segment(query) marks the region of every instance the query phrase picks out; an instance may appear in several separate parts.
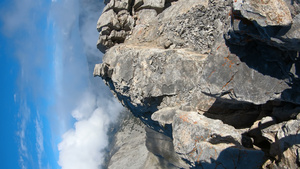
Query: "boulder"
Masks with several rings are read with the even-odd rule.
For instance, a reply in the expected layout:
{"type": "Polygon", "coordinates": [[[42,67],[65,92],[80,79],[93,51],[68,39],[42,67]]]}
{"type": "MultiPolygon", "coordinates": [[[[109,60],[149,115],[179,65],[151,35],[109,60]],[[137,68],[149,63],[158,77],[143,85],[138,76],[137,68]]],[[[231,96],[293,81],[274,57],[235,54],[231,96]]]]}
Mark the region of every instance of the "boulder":
{"type": "Polygon", "coordinates": [[[234,10],[240,11],[242,16],[246,18],[251,21],[255,21],[258,24],[263,27],[270,26],[288,26],[292,24],[292,17],[289,9],[285,1],[283,0],[234,0],[233,2],[234,10]]]}
{"type": "Polygon", "coordinates": [[[242,145],[242,137],[240,132],[231,126],[225,124],[218,120],[214,120],[198,114],[197,112],[183,112],[175,114],[174,121],[172,125],[173,129],[173,140],[176,152],[183,158],[191,162],[196,167],[213,168],[217,167],[230,168],[260,168],[263,162],[264,153],[262,151],[251,149],[245,149],[242,145]]]}

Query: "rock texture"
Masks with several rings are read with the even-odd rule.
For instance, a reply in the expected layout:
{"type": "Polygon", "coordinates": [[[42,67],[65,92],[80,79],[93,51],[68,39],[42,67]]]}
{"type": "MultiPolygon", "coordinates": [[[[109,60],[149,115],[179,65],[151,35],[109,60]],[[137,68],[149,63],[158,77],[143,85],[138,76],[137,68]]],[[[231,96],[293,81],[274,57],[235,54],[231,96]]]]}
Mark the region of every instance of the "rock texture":
{"type": "MultiPolygon", "coordinates": [[[[300,111],[300,62],[299,58],[300,44],[300,2],[296,0],[162,0],[111,0],[105,2],[106,6],[97,23],[97,28],[100,34],[97,46],[104,53],[103,62],[95,66],[94,76],[100,76],[123,105],[150,128],[161,133],[170,139],[173,145],[176,156],[164,159],[171,161],[180,157],[185,163],[176,164],[170,162],[173,166],[180,167],[184,166],[210,168],[262,168],[295,168],[299,167],[299,137],[298,130],[299,124],[297,118],[300,111]],[[287,132],[284,128],[289,128],[287,132]]],[[[155,156],[163,157],[162,152],[156,151],[155,156]]],[[[160,136],[150,138],[160,140],[160,136]]]]}
{"type": "Polygon", "coordinates": [[[226,168],[259,168],[263,161],[264,152],[260,151],[252,150],[243,148],[242,143],[242,136],[240,132],[233,127],[228,125],[224,124],[219,120],[210,119],[202,115],[200,115],[196,112],[179,112],[173,119],[173,136],[175,148],[176,152],[180,154],[184,159],[188,159],[193,165],[191,166],[201,166],[204,168],[219,168],[217,167],[226,168]]]}
{"type": "Polygon", "coordinates": [[[292,19],[290,11],[284,0],[236,0],[234,4],[234,9],[237,10],[241,12],[242,16],[251,21],[255,22],[261,26],[286,26],[291,25],[292,21],[292,19]]]}
{"type": "Polygon", "coordinates": [[[158,132],[148,128],[138,119],[134,117],[129,112],[125,111],[121,116],[119,122],[111,126],[110,135],[115,132],[115,133],[111,140],[108,156],[106,158],[106,163],[102,168],[119,169],[125,169],[129,168],[134,169],[139,169],[143,168],[148,169],[178,168],[188,168],[189,166],[175,153],[173,143],[171,138],[164,135],[158,132]]]}

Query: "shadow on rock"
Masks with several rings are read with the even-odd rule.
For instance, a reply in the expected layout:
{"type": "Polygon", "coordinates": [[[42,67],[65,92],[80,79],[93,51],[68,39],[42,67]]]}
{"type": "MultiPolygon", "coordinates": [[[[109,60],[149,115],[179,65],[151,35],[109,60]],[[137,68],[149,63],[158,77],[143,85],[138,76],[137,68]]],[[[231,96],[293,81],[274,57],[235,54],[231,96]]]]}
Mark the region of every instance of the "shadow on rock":
{"type": "MultiPolygon", "coordinates": [[[[290,38],[288,33],[296,31],[293,25],[284,27],[276,26],[261,27],[253,22],[243,19],[233,21],[233,30],[226,35],[225,34],[226,44],[231,52],[239,57],[241,62],[243,62],[250,68],[266,76],[270,76],[280,80],[284,83],[288,84],[290,88],[284,90],[281,94],[281,99],[290,102],[300,104],[300,65],[299,54],[300,38],[290,38]]],[[[300,20],[299,18],[294,24],[297,25],[300,20]]]]}
{"type": "Polygon", "coordinates": [[[216,169],[214,168],[223,169],[228,169],[232,168],[239,169],[256,169],[261,168],[261,166],[264,162],[263,158],[264,154],[262,151],[248,150],[243,150],[232,147],[228,147],[230,148],[225,149],[221,152],[216,160],[215,160],[211,158],[210,157],[211,163],[203,162],[198,162],[194,168],[205,169],[216,169]]]}

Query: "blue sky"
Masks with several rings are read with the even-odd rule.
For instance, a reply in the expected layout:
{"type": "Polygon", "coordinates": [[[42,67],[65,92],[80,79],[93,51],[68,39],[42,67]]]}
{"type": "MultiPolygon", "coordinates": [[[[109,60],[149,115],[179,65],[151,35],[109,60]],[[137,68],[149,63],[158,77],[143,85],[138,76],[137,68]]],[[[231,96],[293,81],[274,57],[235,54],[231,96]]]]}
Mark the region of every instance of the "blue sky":
{"type": "Polygon", "coordinates": [[[103,151],[108,144],[107,130],[110,123],[116,120],[122,107],[112,96],[108,89],[99,78],[92,78],[93,65],[101,61],[102,54],[96,48],[96,43],[98,36],[96,29],[96,22],[102,11],[103,5],[101,0],[0,0],[0,43],[1,95],[0,122],[2,139],[0,140],[1,158],[0,168],[25,169],[58,168],[69,169],[84,168],[95,169],[99,167],[103,161],[103,151]]]}

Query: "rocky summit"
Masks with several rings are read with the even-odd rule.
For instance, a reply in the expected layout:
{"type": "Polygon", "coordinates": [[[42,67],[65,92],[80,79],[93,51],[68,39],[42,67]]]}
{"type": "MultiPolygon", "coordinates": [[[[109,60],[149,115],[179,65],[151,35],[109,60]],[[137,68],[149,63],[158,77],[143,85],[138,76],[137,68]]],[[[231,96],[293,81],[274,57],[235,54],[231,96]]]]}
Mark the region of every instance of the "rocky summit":
{"type": "MultiPolygon", "coordinates": [[[[122,147],[120,134],[115,137],[120,152],[111,155],[109,163],[108,168],[178,168],[241,168],[245,169],[266,168],[300,168],[300,69],[300,0],[103,0],[106,5],[97,23],[97,28],[100,33],[97,48],[105,54],[102,61],[95,65],[94,76],[100,76],[118,100],[146,125],[141,133],[136,131],[126,146],[140,147],[146,155],[138,155],[135,148],[122,147]]],[[[125,135],[127,135],[134,132],[128,129],[125,135]]]]}

